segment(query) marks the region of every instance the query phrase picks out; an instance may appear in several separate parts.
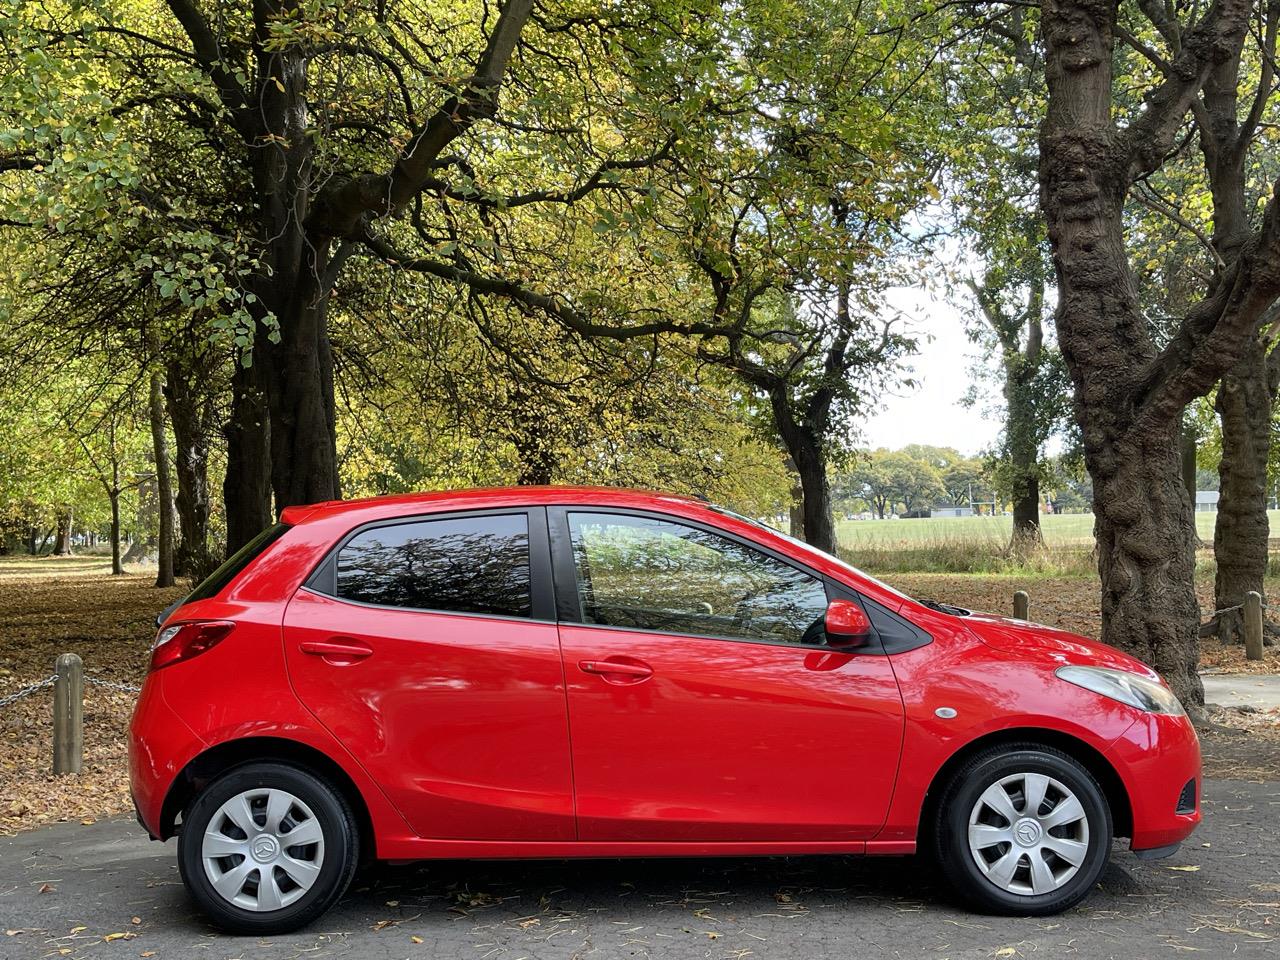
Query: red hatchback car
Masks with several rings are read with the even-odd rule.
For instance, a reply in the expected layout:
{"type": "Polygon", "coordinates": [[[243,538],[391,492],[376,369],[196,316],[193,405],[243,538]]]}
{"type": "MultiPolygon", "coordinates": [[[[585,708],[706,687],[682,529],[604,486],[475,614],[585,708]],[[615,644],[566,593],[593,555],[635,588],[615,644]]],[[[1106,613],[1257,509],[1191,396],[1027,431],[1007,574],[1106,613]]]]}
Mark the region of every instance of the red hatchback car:
{"type": "Polygon", "coordinates": [[[195,901],[223,928],[256,934],[293,929],[315,918],[341,897],[361,859],[782,855],[817,853],[933,854],[961,896],[979,909],[1026,914],[1057,912],[1083,899],[1106,865],[1113,835],[1128,836],[1139,856],[1167,856],[1197,826],[1200,759],[1196,734],[1175,698],[1153,670],[1112,648],[1062,631],[911,599],[833,557],[751,521],[689,498],[609,489],[516,488],[392,497],[295,507],[214,573],[164,619],[130,731],[131,786],[140,821],[154,839],[177,835],[180,872],[195,901]]]}

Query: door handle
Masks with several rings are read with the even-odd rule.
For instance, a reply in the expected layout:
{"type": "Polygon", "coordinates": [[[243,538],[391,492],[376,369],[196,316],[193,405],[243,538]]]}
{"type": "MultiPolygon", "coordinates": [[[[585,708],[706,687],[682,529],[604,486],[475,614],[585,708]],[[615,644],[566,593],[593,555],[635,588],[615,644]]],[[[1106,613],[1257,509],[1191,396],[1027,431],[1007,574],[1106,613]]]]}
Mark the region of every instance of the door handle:
{"type": "Polygon", "coordinates": [[[338,664],[348,664],[369,657],[374,652],[370,647],[354,643],[330,641],[306,641],[299,644],[300,651],[306,654],[320,656],[328,662],[338,664]]]}
{"type": "Polygon", "coordinates": [[[601,676],[606,682],[617,683],[636,683],[653,676],[653,670],[649,665],[639,661],[627,661],[609,660],[601,661],[585,660],[578,663],[579,669],[585,673],[601,676]]]}

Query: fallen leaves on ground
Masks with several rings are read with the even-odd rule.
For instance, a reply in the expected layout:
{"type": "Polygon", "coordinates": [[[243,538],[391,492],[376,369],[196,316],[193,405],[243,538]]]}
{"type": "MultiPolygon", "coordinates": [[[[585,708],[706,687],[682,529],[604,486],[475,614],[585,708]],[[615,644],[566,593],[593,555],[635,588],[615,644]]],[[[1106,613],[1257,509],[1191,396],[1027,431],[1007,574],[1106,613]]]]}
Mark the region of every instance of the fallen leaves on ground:
{"type": "MultiPolygon", "coordinates": [[[[73,560],[0,561],[0,697],[52,673],[57,654],[74,651],[82,658],[86,675],[137,686],[144,676],[157,613],[184,593],[187,588],[155,589],[151,575],[110,576],[101,561],[73,560]]],[[[86,683],[84,709],[84,762],[80,775],[52,775],[52,696],[49,687],[0,710],[0,834],[64,820],[93,822],[96,817],[129,809],[125,736],[136,695],[86,683]]]]}

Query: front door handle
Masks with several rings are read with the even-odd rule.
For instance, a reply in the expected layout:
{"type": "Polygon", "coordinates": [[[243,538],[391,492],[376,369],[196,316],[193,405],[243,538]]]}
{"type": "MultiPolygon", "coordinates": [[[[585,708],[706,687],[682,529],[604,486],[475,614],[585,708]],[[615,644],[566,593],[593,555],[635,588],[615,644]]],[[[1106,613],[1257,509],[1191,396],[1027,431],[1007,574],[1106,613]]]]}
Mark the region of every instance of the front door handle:
{"type": "Polygon", "coordinates": [[[301,652],[322,657],[326,662],[336,665],[346,665],[369,657],[374,651],[366,645],[350,642],[328,641],[306,641],[299,644],[299,648],[301,652]]]}
{"type": "Polygon", "coordinates": [[[606,660],[602,661],[585,660],[578,662],[579,669],[585,673],[599,675],[607,682],[618,684],[639,683],[653,676],[653,669],[647,664],[637,660],[606,660]]]}

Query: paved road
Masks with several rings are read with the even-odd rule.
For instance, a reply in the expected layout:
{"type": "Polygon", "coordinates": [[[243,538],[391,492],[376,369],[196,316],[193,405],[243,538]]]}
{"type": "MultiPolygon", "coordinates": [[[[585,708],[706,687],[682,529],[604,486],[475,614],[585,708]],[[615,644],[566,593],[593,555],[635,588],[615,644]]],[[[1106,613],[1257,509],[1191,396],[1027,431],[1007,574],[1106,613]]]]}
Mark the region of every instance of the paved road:
{"type": "Polygon", "coordinates": [[[1252,706],[1261,709],[1269,709],[1280,707],[1280,675],[1270,674],[1240,674],[1236,675],[1222,674],[1208,674],[1201,677],[1204,685],[1206,703],[1227,707],[1252,706]]]}
{"type": "Polygon", "coordinates": [[[0,841],[0,958],[304,958],[498,960],[569,958],[954,958],[1117,958],[1143,960],[1200,951],[1199,956],[1280,957],[1280,784],[1211,780],[1206,789],[1206,823],[1177,856],[1167,861],[1144,862],[1119,849],[1097,892],[1083,906],[1063,916],[1032,920],[971,916],[947,903],[924,864],[914,859],[864,860],[831,857],[785,860],[493,863],[447,863],[378,870],[311,930],[267,940],[218,936],[194,913],[181,888],[173,861],[173,846],[146,842],[131,821],[118,819],[89,826],[63,824],[0,841]],[[127,939],[103,940],[112,933],[133,934],[127,939]]]}

